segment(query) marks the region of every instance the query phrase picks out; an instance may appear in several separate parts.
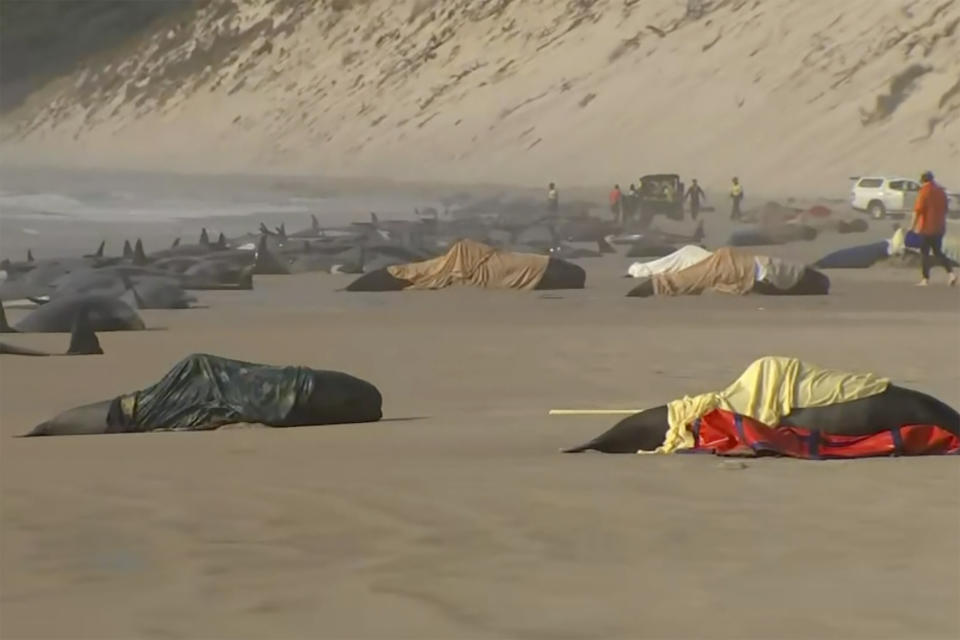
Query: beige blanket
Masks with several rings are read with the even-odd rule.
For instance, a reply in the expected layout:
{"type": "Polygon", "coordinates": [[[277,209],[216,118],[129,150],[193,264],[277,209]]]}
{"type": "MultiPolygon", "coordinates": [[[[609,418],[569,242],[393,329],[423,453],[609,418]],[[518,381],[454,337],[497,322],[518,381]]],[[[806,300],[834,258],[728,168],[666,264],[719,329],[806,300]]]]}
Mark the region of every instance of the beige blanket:
{"type": "Polygon", "coordinates": [[[654,294],[664,296],[697,295],[709,290],[740,295],[750,292],[754,285],[756,262],[753,254],[739,251],[728,247],[717,249],[712,255],[696,264],[677,272],[657,274],[653,276],[654,294]]]}
{"type": "Polygon", "coordinates": [[[426,261],[388,267],[388,272],[396,278],[412,282],[408,289],[438,289],[456,285],[465,285],[488,288],[503,288],[527,290],[535,289],[545,273],[549,258],[543,255],[503,252],[481,243],[470,240],[460,240],[450,248],[445,255],[426,261]]]}

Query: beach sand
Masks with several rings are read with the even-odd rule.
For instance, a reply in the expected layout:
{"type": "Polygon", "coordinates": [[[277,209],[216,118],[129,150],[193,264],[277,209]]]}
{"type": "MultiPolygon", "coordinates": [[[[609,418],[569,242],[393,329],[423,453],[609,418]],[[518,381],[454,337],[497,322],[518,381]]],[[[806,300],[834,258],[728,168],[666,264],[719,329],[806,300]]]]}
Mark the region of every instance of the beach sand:
{"type": "MultiPolygon", "coordinates": [[[[876,372],[960,407],[960,298],[937,271],[930,289],[912,287],[918,273],[890,269],[830,273],[834,288],[826,298],[708,296],[680,299],[627,299],[626,257],[582,261],[589,274],[584,291],[533,293],[466,290],[372,294],[338,292],[350,277],[318,274],[258,278],[253,292],[200,292],[200,310],[142,312],[151,331],[101,334],[105,356],[85,358],[3,358],[0,362],[0,589],[0,634],[4,638],[618,638],[945,638],[960,635],[960,468],[955,457],[814,462],[783,459],[746,460],[745,466],[712,456],[561,455],[557,449],[584,441],[614,424],[611,417],[547,417],[555,407],[649,407],[686,393],[723,387],[758,355],[794,355],[827,367],[876,372]],[[385,420],[378,424],[277,429],[249,426],[206,432],[13,439],[60,410],[146,386],[191,352],[344,370],[374,382],[384,393],[385,420]]],[[[870,233],[773,248],[770,252],[813,260],[828,248],[884,235],[876,226],[870,233]]],[[[62,351],[68,338],[63,334],[10,336],[11,342],[62,351]]]]}

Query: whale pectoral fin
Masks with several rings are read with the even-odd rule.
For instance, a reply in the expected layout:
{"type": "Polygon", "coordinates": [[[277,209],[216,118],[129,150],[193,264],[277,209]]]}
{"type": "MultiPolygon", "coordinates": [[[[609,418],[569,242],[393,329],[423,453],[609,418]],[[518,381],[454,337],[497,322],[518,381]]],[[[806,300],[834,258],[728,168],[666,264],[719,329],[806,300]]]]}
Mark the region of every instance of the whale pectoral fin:
{"type": "Polygon", "coordinates": [[[31,349],[8,344],[6,343],[0,342],[0,354],[30,356],[48,356],[52,354],[31,349]]]}

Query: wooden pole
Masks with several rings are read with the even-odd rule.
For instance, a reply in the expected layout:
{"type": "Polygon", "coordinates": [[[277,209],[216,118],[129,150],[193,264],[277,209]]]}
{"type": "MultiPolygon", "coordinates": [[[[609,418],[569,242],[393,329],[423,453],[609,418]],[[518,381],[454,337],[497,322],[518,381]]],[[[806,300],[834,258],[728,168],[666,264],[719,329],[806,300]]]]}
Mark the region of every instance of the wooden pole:
{"type": "Polygon", "coordinates": [[[551,409],[547,414],[552,416],[557,415],[631,415],[641,412],[643,409],[551,409]]]}

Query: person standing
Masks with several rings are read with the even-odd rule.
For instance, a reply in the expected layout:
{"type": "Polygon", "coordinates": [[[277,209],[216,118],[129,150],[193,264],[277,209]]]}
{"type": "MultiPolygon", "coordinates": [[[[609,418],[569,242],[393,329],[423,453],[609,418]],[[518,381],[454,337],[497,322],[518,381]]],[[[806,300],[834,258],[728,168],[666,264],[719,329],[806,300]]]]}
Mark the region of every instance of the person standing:
{"type": "Polygon", "coordinates": [[[628,188],[627,197],[629,201],[624,206],[624,223],[634,220],[641,204],[641,195],[639,190],[635,184],[631,183],[628,188]]]}
{"type": "Polygon", "coordinates": [[[946,227],[947,197],[943,188],[935,182],[933,172],[927,171],[921,177],[922,185],[916,200],[912,222],[912,230],[920,236],[920,245],[922,278],[917,286],[927,286],[929,282],[931,263],[931,255],[947,272],[949,286],[956,286],[957,276],[952,270],[950,263],[942,252],[942,242],[946,227]]]}
{"type": "Polygon", "coordinates": [[[743,197],[743,188],[739,181],[738,177],[733,177],[730,191],[731,205],[731,214],[730,219],[738,221],[742,218],[741,208],[741,204],[743,197]]]}
{"type": "Polygon", "coordinates": [[[615,184],[609,195],[609,201],[611,212],[614,217],[614,221],[618,224],[622,224],[623,220],[623,195],[619,186],[619,184],[615,184]]]}
{"type": "Polygon", "coordinates": [[[548,186],[547,199],[547,210],[552,215],[556,215],[559,208],[559,195],[555,183],[551,182],[548,186]]]}
{"type": "Polygon", "coordinates": [[[695,222],[699,216],[701,198],[704,202],[706,199],[705,193],[699,185],[697,179],[693,179],[692,183],[685,196],[685,198],[690,200],[690,207],[691,217],[695,222]]]}

